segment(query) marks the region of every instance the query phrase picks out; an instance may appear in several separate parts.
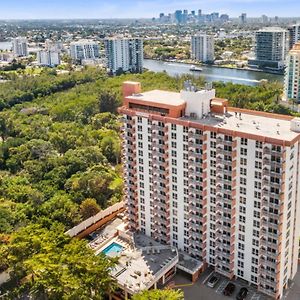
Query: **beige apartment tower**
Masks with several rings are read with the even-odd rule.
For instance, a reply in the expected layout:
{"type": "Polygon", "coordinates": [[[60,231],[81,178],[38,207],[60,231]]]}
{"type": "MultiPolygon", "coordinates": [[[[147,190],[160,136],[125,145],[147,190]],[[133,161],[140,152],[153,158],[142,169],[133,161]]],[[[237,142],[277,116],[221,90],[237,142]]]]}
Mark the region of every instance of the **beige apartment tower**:
{"type": "Polygon", "coordinates": [[[199,91],[189,83],[185,83],[185,89],[178,93],[156,90],[142,93],[140,82],[125,82],[123,86],[124,103],[119,110],[124,122],[123,139],[123,160],[125,181],[128,225],[132,231],[139,231],[162,243],[171,245],[208,265],[213,266],[216,271],[230,278],[241,278],[257,286],[258,290],[276,299],[280,299],[288,283],[297,274],[300,220],[299,209],[299,162],[300,120],[292,117],[229,107],[227,100],[215,98],[215,91],[209,86],[199,91]]]}

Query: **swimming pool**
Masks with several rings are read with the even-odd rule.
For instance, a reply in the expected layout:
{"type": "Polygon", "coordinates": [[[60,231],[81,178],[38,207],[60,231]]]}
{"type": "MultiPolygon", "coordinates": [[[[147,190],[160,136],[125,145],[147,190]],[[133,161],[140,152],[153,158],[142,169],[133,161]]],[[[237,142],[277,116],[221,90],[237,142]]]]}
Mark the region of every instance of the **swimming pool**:
{"type": "Polygon", "coordinates": [[[117,243],[115,242],[112,243],[112,244],[107,247],[101,252],[105,254],[106,255],[115,255],[121,253],[123,251],[123,247],[117,243]]]}

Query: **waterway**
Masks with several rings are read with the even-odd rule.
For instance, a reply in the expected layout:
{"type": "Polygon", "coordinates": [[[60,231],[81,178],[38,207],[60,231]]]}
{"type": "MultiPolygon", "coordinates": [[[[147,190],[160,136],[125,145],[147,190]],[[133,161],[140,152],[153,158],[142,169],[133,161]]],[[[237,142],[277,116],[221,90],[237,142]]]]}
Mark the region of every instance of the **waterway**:
{"type": "Polygon", "coordinates": [[[161,72],[165,71],[171,76],[186,74],[191,74],[195,76],[203,76],[207,82],[218,81],[229,82],[248,85],[256,85],[261,81],[259,80],[265,79],[271,82],[277,81],[279,82],[283,82],[285,76],[274,74],[245,70],[232,69],[215,67],[216,66],[201,66],[202,72],[194,72],[189,70],[191,66],[190,64],[177,63],[173,62],[167,62],[145,59],[144,62],[144,67],[152,71],[157,72],[161,72]]]}
{"type": "Polygon", "coordinates": [[[10,42],[0,42],[0,50],[7,51],[7,50],[11,50],[12,46],[12,43],[10,42]]]}

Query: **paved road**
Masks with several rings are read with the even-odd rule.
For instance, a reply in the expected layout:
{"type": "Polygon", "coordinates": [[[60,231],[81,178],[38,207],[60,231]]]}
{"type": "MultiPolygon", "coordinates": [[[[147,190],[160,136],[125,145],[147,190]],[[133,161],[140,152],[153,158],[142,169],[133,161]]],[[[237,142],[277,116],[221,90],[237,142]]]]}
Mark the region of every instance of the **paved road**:
{"type": "Polygon", "coordinates": [[[293,281],[290,286],[291,287],[287,290],[282,299],[285,300],[300,300],[300,265],[298,265],[298,271],[293,281]]]}
{"type": "Polygon", "coordinates": [[[233,281],[236,287],[235,291],[231,297],[223,296],[223,291],[230,280],[225,277],[221,276],[219,281],[215,288],[211,288],[206,285],[207,281],[211,276],[215,272],[211,269],[207,269],[204,273],[202,273],[198,281],[193,285],[189,285],[191,282],[184,275],[178,274],[176,275],[175,280],[176,285],[184,291],[184,300],[211,300],[209,299],[217,300],[229,300],[236,299],[236,296],[239,291],[241,287],[247,287],[248,293],[247,300],[266,300],[270,299],[270,298],[258,292],[253,286],[249,286],[246,282],[241,280],[237,280],[233,281]],[[188,286],[184,286],[186,283],[188,286]]]}

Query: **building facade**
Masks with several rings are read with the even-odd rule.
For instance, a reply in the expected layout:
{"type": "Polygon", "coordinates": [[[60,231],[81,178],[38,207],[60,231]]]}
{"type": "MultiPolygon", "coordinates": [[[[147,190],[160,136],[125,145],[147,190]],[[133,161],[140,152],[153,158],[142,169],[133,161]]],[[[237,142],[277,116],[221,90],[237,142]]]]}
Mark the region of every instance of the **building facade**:
{"type": "Polygon", "coordinates": [[[60,56],[59,52],[50,50],[42,50],[37,52],[37,59],[38,65],[45,66],[54,67],[60,65],[60,56]]]}
{"type": "Polygon", "coordinates": [[[213,62],[214,60],[214,38],[212,35],[202,34],[197,34],[199,35],[192,36],[191,39],[191,55],[192,59],[203,62],[213,62]]]}
{"type": "Polygon", "coordinates": [[[300,41],[300,24],[296,24],[288,28],[289,34],[289,49],[292,49],[294,45],[295,44],[300,41]]]}
{"type": "Polygon", "coordinates": [[[123,160],[125,181],[128,225],[132,231],[139,231],[162,243],[173,246],[208,265],[213,266],[216,271],[230,278],[236,277],[241,278],[257,286],[258,290],[276,299],[280,298],[288,282],[295,276],[298,264],[299,234],[299,162],[300,120],[295,118],[227,107],[227,100],[215,98],[215,91],[209,88],[199,91],[189,85],[180,93],[161,91],[153,91],[142,93],[140,83],[125,82],[123,88],[124,102],[119,111],[124,119],[123,144],[123,160]]]}
{"type": "Polygon", "coordinates": [[[100,57],[99,44],[96,42],[92,41],[88,41],[82,40],[84,41],[72,42],[70,45],[70,53],[71,57],[74,61],[78,61],[94,59],[98,59],[100,57]]]}
{"type": "Polygon", "coordinates": [[[283,69],[286,57],[288,52],[289,44],[288,32],[287,30],[275,27],[267,27],[269,28],[262,29],[256,32],[255,37],[255,59],[249,62],[249,64],[258,66],[258,67],[262,68],[279,69],[283,69]]]}
{"type": "Polygon", "coordinates": [[[297,42],[290,51],[287,58],[286,65],[285,73],[284,92],[284,100],[287,101],[293,99],[296,103],[300,103],[300,42],[297,42]]]}
{"type": "Polygon", "coordinates": [[[106,54],[107,66],[110,72],[114,73],[121,72],[128,72],[138,73],[142,72],[143,68],[143,40],[138,38],[112,38],[104,40],[106,54]]]}
{"type": "Polygon", "coordinates": [[[24,57],[28,56],[28,42],[26,38],[21,37],[17,37],[12,40],[12,47],[13,53],[15,57],[24,57]]]}

